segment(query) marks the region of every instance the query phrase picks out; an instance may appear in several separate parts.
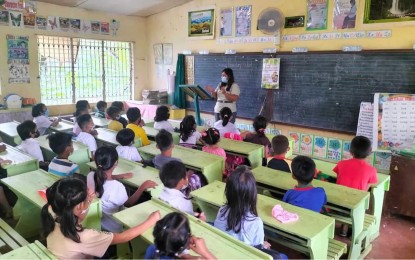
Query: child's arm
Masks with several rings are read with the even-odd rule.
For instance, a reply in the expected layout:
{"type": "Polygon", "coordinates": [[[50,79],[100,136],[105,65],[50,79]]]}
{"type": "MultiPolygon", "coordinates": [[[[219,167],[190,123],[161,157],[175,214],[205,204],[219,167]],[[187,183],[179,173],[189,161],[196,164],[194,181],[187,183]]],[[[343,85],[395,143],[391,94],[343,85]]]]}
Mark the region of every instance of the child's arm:
{"type": "Polygon", "coordinates": [[[56,119],[51,121],[51,125],[52,127],[56,127],[59,123],[61,121],[60,118],[58,118],[56,119]]]}
{"type": "Polygon", "coordinates": [[[124,206],[129,207],[134,205],[141,196],[143,192],[150,188],[155,188],[157,185],[158,184],[153,181],[149,180],[147,180],[139,187],[133,195],[128,198],[128,199],[124,204],[124,206]]]}
{"type": "MultiPolygon", "coordinates": [[[[189,247],[191,249],[202,257],[202,259],[216,259],[216,258],[208,249],[203,238],[196,237],[192,236],[190,239],[189,247]]],[[[184,256],[184,258],[190,258],[185,256],[184,256]]],[[[200,259],[199,256],[198,259],[200,259]]]]}
{"type": "Polygon", "coordinates": [[[151,213],[147,219],[147,220],[142,223],[141,224],[129,229],[124,231],[120,233],[114,233],[113,235],[113,239],[111,243],[111,245],[119,244],[127,242],[140,235],[151,227],[155,225],[155,224],[160,218],[160,212],[158,211],[154,211],[156,212],[151,213]]]}
{"type": "Polygon", "coordinates": [[[112,178],[116,180],[124,179],[128,179],[133,177],[133,173],[129,172],[127,173],[125,173],[116,175],[112,175],[112,178]]]}

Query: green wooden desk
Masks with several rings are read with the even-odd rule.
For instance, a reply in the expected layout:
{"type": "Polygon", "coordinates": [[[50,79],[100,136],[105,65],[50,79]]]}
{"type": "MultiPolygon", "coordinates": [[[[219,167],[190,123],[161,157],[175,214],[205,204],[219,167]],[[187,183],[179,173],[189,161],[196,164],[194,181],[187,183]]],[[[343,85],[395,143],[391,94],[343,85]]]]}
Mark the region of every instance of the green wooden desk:
{"type": "MultiPolygon", "coordinates": [[[[14,217],[18,217],[19,219],[14,229],[24,237],[31,237],[40,234],[41,227],[40,210],[46,203],[42,197],[38,194],[38,190],[41,190],[51,186],[55,182],[59,179],[59,176],[54,175],[39,169],[40,170],[32,171],[11,177],[0,179],[6,185],[17,195],[18,199],[16,204],[13,209],[14,217]]],[[[84,222],[85,226],[99,230],[101,225],[101,205],[100,200],[94,200],[90,207],[88,214],[84,222]]]]}
{"type": "Polygon", "coordinates": [[[7,148],[4,152],[0,153],[0,157],[1,159],[13,161],[12,162],[11,164],[2,166],[2,168],[6,173],[8,177],[19,174],[38,169],[39,167],[38,161],[34,158],[21,151],[15,147],[6,144],[7,148]]]}
{"type": "MultiPolygon", "coordinates": [[[[216,180],[222,180],[222,176],[224,171],[224,165],[225,163],[223,157],[207,153],[197,150],[178,146],[173,147],[172,157],[181,159],[188,169],[189,168],[202,172],[208,181],[209,183],[216,180]]],[[[160,150],[156,146],[156,144],[152,144],[138,148],[138,150],[144,159],[152,159],[156,155],[160,154],[160,150]]]]}
{"type": "MultiPolygon", "coordinates": [[[[69,157],[69,161],[70,160],[74,162],[78,165],[79,165],[81,174],[87,174],[89,170],[89,166],[85,164],[89,162],[90,162],[90,154],[89,150],[87,146],[79,142],[75,141],[73,141],[73,145],[74,151],[69,157]]],[[[37,138],[38,141],[42,150],[42,152],[46,161],[51,161],[56,155],[51,149],[49,145],[49,140],[48,140],[46,135],[37,138]]]]}
{"type": "MultiPolygon", "coordinates": [[[[365,211],[369,206],[370,193],[363,191],[350,188],[344,186],[317,180],[313,180],[313,186],[318,187],[322,187],[326,193],[328,202],[327,206],[332,210],[346,214],[351,218],[352,229],[351,248],[349,252],[349,258],[354,259],[360,256],[361,249],[361,244],[363,233],[365,215],[365,211]]],[[[258,189],[266,189],[280,194],[284,194],[288,190],[293,188],[297,183],[290,174],[265,167],[258,167],[252,170],[253,173],[257,182],[258,189]]]]}
{"type": "Polygon", "coordinates": [[[61,120],[57,126],[53,127],[52,125],[49,130],[55,131],[59,132],[68,133],[72,134],[74,125],[74,123],[66,120],[61,120]]]}
{"type": "Polygon", "coordinates": [[[20,123],[15,121],[11,122],[3,123],[0,124],[0,136],[4,142],[12,146],[16,146],[20,144],[21,143],[21,139],[18,134],[16,129],[17,127],[20,123]]]}
{"type": "MultiPolygon", "coordinates": [[[[300,208],[266,196],[259,194],[257,204],[258,215],[263,221],[266,229],[276,233],[288,240],[295,241],[296,249],[303,251],[300,248],[306,249],[312,259],[327,259],[329,239],[334,237],[335,224],[334,219],[305,209],[300,208]],[[271,212],[273,207],[278,204],[281,204],[283,208],[290,212],[299,214],[299,221],[290,223],[283,224],[272,217],[271,212]]],[[[224,206],[226,199],[224,193],[226,183],[216,181],[190,193],[205,213],[208,221],[213,221],[216,217],[219,207],[224,206]]]]}
{"type": "MultiPolygon", "coordinates": [[[[145,131],[149,139],[150,140],[155,141],[155,136],[158,134],[159,130],[149,126],[146,125],[142,127],[145,131]]],[[[171,133],[173,138],[173,143],[177,145],[180,141],[180,138],[179,133],[173,132],[171,133]]]]}
{"type": "MultiPolygon", "coordinates": [[[[98,147],[103,146],[111,146],[115,147],[119,145],[120,145],[116,140],[116,136],[118,132],[109,129],[103,128],[97,128],[95,129],[98,133],[97,137],[96,135],[97,145],[98,147]]],[[[140,147],[142,146],[141,139],[139,138],[135,138],[134,146],[136,147],[140,147]]]]}
{"type": "MultiPolygon", "coordinates": [[[[133,173],[133,177],[128,179],[122,179],[118,181],[122,181],[121,182],[133,187],[138,187],[142,185],[145,181],[150,180],[154,181],[158,184],[157,188],[148,190],[152,197],[156,197],[158,198],[163,189],[163,185],[159,177],[159,170],[151,167],[143,167],[142,164],[134,162],[121,158],[119,158],[117,167],[114,170],[113,174],[116,175],[129,172],[133,173]]],[[[96,170],[96,162],[91,162],[87,164],[91,169],[96,170]]]]}
{"type": "Polygon", "coordinates": [[[12,251],[6,254],[2,255],[0,255],[0,259],[59,259],[54,255],[42,244],[38,241],[36,240],[35,242],[19,248],[12,251]]]}
{"type": "MultiPolygon", "coordinates": [[[[247,245],[242,242],[235,239],[227,234],[192,216],[186,214],[189,220],[192,234],[198,237],[203,237],[209,250],[219,259],[272,259],[270,256],[253,247],[247,245]]],[[[177,210],[162,202],[156,199],[152,199],[151,201],[148,201],[114,214],[113,217],[127,227],[130,228],[146,220],[149,214],[159,209],[162,217],[172,212],[177,212],[177,210]]],[[[134,258],[142,258],[147,247],[155,241],[152,234],[153,230],[152,228],[144,233],[139,238],[142,240],[137,239],[133,240],[134,258]]]]}

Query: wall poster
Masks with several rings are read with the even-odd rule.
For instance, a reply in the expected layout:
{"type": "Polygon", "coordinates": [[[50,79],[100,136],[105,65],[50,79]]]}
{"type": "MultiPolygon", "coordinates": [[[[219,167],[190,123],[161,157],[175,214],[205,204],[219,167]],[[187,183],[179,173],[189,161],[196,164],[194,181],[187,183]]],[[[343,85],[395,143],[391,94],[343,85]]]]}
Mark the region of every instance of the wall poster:
{"type": "Polygon", "coordinates": [[[320,30],[327,29],[327,12],[328,0],[307,0],[307,19],[306,30],[320,30]]]}
{"type": "Polygon", "coordinates": [[[357,2],[357,0],[334,0],[334,6],[333,27],[335,29],[354,29],[356,24],[357,2]]]}

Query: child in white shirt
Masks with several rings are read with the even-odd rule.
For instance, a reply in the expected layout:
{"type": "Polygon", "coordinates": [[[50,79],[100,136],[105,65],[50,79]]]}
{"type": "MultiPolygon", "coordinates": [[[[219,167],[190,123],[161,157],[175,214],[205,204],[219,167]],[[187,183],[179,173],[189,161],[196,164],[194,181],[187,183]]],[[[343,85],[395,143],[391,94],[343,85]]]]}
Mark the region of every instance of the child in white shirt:
{"type": "Polygon", "coordinates": [[[134,131],[128,128],[126,128],[121,130],[117,133],[116,138],[117,142],[121,144],[120,145],[116,147],[117,152],[119,156],[120,157],[129,160],[139,162],[143,161],[136,147],[133,145],[134,143],[135,136],[134,131]]]}
{"type": "Polygon", "coordinates": [[[192,115],[187,115],[180,124],[180,140],[179,144],[185,146],[187,145],[194,146],[199,139],[201,138],[201,134],[200,133],[196,131],[196,126],[197,127],[195,119],[192,115]]]}
{"type": "Polygon", "coordinates": [[[221,136],[224,136],[225,133],[229,133],[240,134],[240,131],[236,128],[234,124],[230,122],[231,116],[232,118],[232,113],[231,109],[227,107],[223,107],[220,111],[220,114],[221,120],[215,122],[214,127],[219,130],[221,136]]]}
{"type": "Polygon", "coordinates": [[[93,131],[94,125],[92,118],[90,114],[85,114],[83,115],[82,115],[77,118],[77,122],[81,130],[76,140],[88,146],[88,148],[91,153],[91,158],[94,158],[94,154],[97,149],[97,145],[96,141],[94,137],[91,133],[93,131]]]}
{"type": "Polygon", "coordinates": [[[43,103],[39,103],[32,107],[32,113],[33,121],[36,123],[38,131],[39,131],[40,135],[44,135],[47,129],[52,126],[54,127],[57,126],[60,120],[59,118],[51,121],[48,117],[49,115],[47,107],[43,103]]]}
{"type": "Polygon", "coordinates": [[[154,118],[154,128],[159,130],[164,129],[170,132],[173,132],[174,130],[173,126],[171,124],[168,120],[170,115],[169,112],[169,108],[166,106],[159,106],[156,111],[156,114],[154,118]]]}

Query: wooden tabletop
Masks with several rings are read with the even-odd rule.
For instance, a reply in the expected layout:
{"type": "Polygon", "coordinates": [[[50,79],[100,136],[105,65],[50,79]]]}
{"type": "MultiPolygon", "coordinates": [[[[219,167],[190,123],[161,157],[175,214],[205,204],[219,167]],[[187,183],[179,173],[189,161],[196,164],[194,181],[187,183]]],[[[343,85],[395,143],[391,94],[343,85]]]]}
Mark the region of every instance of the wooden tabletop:
{"type": "Polygon", "coordinates": [[[21,164],[32,161],[36,161],[36,159],[27,154],[22,152],[18,149],[7,144],[3,143],[1,144],[5,144],[7,148],[5,152],[0,153],[0,157],[4,160],[8,160],[12,161],[12,163],[8,165],[4,165],[1,167],[6,169],[16,165],[21,164]]]}
{"type": "Polygon", "coordinates": [[[6,254],[2,255],[0,255],[0,259],[59,259],[54,255],[42,244],[38,241],[35,241],[35,242],[19,248],[12,251],[6,254]]]}
{"type": "Polygon", "coordinates": [[[16,130],[17,126],[21,123],[14,121],[13,122],[9,122],[3,123],[0,124],[0,131],[4,133],[13,138],[17,136],[18,136],[17,129],[16,130]]]}

